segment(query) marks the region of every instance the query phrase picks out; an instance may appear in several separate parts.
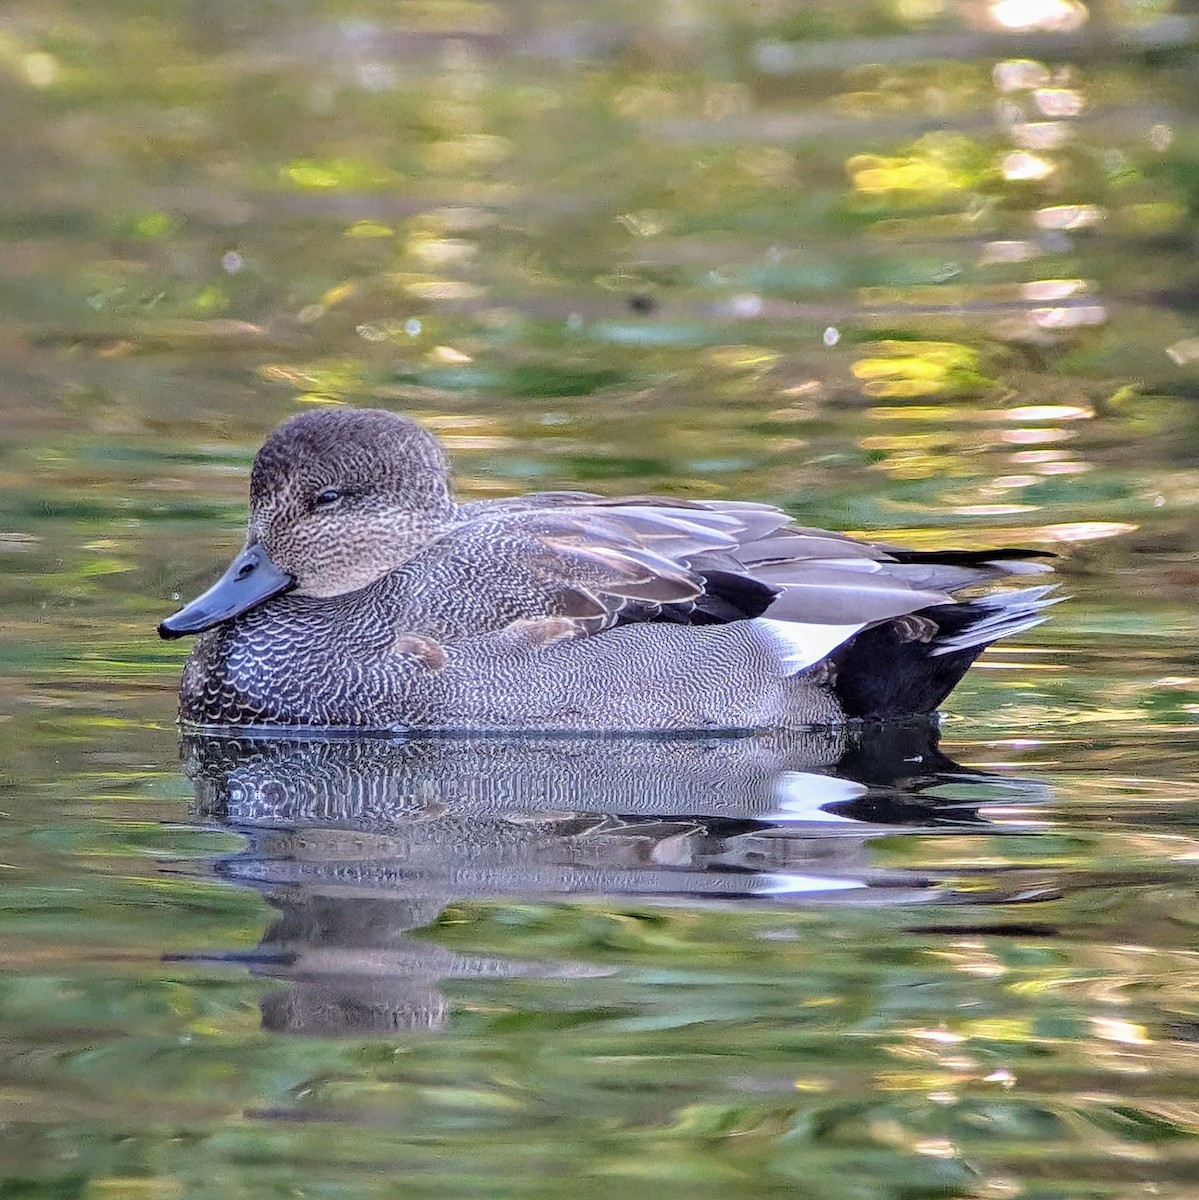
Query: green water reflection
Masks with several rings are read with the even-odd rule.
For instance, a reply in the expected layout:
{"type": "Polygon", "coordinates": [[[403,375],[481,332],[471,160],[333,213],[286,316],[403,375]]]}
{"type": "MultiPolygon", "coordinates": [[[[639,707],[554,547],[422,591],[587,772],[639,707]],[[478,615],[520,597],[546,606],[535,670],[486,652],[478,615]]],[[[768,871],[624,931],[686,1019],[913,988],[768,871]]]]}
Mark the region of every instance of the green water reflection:
{"type": "MultiPolygon", "coordinates": [[[[1199,1166],[1195,877],[1199,812],[1199,544],[1196,17],[1184,3],[763,3],[405,3],[140,5],[9,5],[0,24],[0,1068],[0,1196],[654,1196],[979,1197],[1188,1196],[1199,1166]],[[1018,542],[1057,549],[1069,602],[1033,633],[991,652],[954,695],[940,750],[982,776],[929,759],[868,786],[869,812],[755,810],[779,763],[691,776],[665,750],[626,787],[635,753],[616,749],[534,796],[539,765],[494,746],[474,766],[435,755],[401,780],[408,808],[342,782],[305,809],[221,807],[180,766],[173,693],[186,647],[154,639],[156,621],[210,579],[241,541],[248,464],[266,429],[301,406],[375,403],[415,414],[450,446],[462,491],[479,496],[545,487],[769,499],[809,522],[931,546],[1018,542]]],[[[858,780],[837,748],[811,748],[802,774],[858,780]]]]}

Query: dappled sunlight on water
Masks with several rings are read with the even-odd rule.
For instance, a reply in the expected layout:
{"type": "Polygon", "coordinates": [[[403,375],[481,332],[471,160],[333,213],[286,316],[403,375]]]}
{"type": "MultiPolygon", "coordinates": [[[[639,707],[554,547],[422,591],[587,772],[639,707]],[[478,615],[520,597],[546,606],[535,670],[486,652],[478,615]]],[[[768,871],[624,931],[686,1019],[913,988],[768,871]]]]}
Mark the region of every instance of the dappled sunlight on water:
{"type": "Polygon", "coordinates": [[[1007,0],[984,4],[379,4],[10,8],[0,31],[0,620],[0,817],[6,834],[0,882],[0,1196],[237,1195],[653,1196],[988,1197],[1187,1195],[1196,1176],[1199,805],[1199,419],[1197,415],[1195,18],[1182,6],[1007,0]],[[265,431],[300,407],[377,404],[412,414],[443,438],[469,497],[549,488],[772,501],[807,522],[926,548],[1018,544],[1054,550],[1066,599],[1044,625],[988,652],[950,700],[943,726],[671,741],[179,739],[174,700],[185,647],[153,637],[156,622],[211,580],[244,538],[247,470],[265,431]]]}

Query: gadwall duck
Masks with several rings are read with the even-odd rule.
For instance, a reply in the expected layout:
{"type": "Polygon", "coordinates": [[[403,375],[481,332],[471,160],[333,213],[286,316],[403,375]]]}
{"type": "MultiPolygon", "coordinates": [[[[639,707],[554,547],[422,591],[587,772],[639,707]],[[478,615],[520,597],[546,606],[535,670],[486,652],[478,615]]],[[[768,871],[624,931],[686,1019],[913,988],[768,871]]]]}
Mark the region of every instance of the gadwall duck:
{"type": "Polygon", "coordinates": [[[298,414],[271,433],[252,465],[247,544],[215,586],[159,625],[162,638],[201,633],[182,673],[180,717],[197,725],[272,725],[396,729],[643,731],[792,727],[900,717],[934,711],[987,644],[1039,624],[1051,589],[1037,585],[955,599],[954,592],[1047,570],[1034,549],[918,552],[795,525],[781,510],[765,504],[652,497],[608,498],[568,491],[462,504],[452,494],[447,457],[436,439],[412,420],[387,411],[332,408],[298,414]]]}

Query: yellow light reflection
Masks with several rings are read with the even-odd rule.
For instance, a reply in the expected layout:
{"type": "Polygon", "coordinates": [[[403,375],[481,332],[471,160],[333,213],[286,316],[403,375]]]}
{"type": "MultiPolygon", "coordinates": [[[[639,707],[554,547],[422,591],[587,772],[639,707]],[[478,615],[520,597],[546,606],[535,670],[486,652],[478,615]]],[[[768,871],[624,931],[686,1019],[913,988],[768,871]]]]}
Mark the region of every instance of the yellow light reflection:
{"type": "Polygon", "coordinates": [[[336,157],[325,160],[305,159],[294,160],[280,169],[280,179],[301,190],[361,189],[375,191],[398,185],[403,179],[397,173],[386,170],[371,162],[343,157],[336,157]]]}
{"type": "Polygon", "coordinates": [[[878,406],[870,410],[870,417],[885,420],[895,420],[946,421],[957,417],[956,410],[949,406],[937,405],[913,405],[901,407],[892,407],[878,406]]]}
{"type": "Polygon", "coordinates": [[[463,451],[482,450],[486,451],[511,449],[518,444],[513,438],[498,436],[464,435],[452,435],[442,438],[443,444],[452,451],[463,451]]]}
{"type": "Polygon", "coordinates": [[[1076,460],[1069,461],[1051,462],[1039,465],[1036,469],[1037,473],[1043,475],[1075,475],[1088,472],[1093,469],[1093,464],[1076,460]]]}
{"type": "Polygon", "coordinates": [[[1117,522],[1078,522],[1046,525],[1038,533],[1047,541],[1065,543],[1085,542],[1134,532],[1140,527],[1136,524],[1117,522]]]}
{"type": "Polygon", "coordinates": [[[977,182],[985,168],[976,145],[971,139],[958,135],[939,133],[925,135],[915,142],[906,154],[895,155],[861,154],[852,156],[845,165],[855,190],[869,194],[890,193],[912,193],[912,198],[928,199],[969,188],[977,182]]]}
{"type": "Polygon", "coordinates": [[[986,382],[980,373],[977,351],[954,342],[907,342],[890,340],[871,344],[867,348],[869,355],[856,361],[851,369],[855,377],[863,382],[863,391],[866,395],[883,398],[921,397],[966,386],[975,386],[986,382]]]}
{"type": "Polygon", "coordinates": [[[60,64],[54,56],[45,52],[34,52],[23,56],[22,67],[27,79],[32,86],[39,88],[47,88],[57,82],[61,74],[60,64]]]}
{"type": "Polygon", "coordinates": [[[1024,150],[1017,150],[1006,155],[1001,165],[1002,174],[1006,180],[1014,182],[1024,182],[1037,181],[1047,178],[1056,169],[1054,164],[1043,158],[1024,150]]]}
{"type": "Polygon", "coordinates": [[[923,434],[909,434],[889,437],[869,436],[859,439],[859,444],[865,449],[888,450],[912,456],[915,452],[926,451],[943,451],[951,446],[956,439],[949,431],[923,434]]]}
{"type": "Polygon", "coordinates": [[[1182,365],[1199,359],[1199,338],[1191,338],[1179,341],[1166,348],[1166,354],[1176,365],[1182,365]]]}
{"type": "Polygon", "coordinates": [[[1091,1022],[1095,1036],[1107,1041],[1112,1041],[1128,1045],[1151,1045],[1153,1040],[1149,1037],[1145,1027],[1129,1021],[1103,1017],[1092,1017],[1091,1022]]]}
{"type": "MultiPolygon", "coordinates": [[[[921,1155],[943,1159],[951,1159],[957,1156],[957,1151],[952,1142],[947,1139],[939,1138],[930,1138],[916,1142],[913,1147],[914,1151],[921,1155]]],[[[935,1100],[939,1097],[934,1095],[929,1098],[935,1100]]]]}
{"type": "Polygon", "coordinates": [[[419,417],[420,422],[437,433],[439,437],[461,432],[465,430],[474,430],[493,431],[497,422],[489,415],[464,413],[457,414],[435,413],[421,413],[419,417]]]}
{"type": "Polygon", "coordinates": [[[513,487],[507,480],[488,477],[466,476],[456,475],[458,489],[463,495],[474,496],[486,493],[509,495],[513,487]]]}
{"type": "Polygon", "coordinates": [[[943,1045],[956,1045],[966,1041],[965,1036],[942,1029],[920,1029],[911,1031],[910,1035],[913,1039],[931,1042],[943,1045]]]}
{"type": "Polygon", "coordinates": [[[1086,406],[1076,405],[1046,405],[1024,405],[1005,410],[994,411],[991,415],[994,419],[1005,419],[1009,421],[1029,422],[1090,419],[1094,417],[1094,410],[1086,406]]]}
{"type": "Polygon", "coordinates": [[[268,364],[258,368],[258,374],[263,378],[273,382],[280,382],[303,389],[307,392],[326,394],[351,392],[364,386],[366,371],[364,364],[357,360],[350,359],[342,360],[330,359],[310,364],[268,364]]]}
{"type": "Polygon", "coordinates": [[[854,187],[863,192],[878,193],[896,190],[907,190],[927,192],[940,192],[958,189],[965,185],[949,168],[942,164],[873,156],[857,156],[849,165],[854,187]]]}
{"type": "Polygon", "coordinates": [[[665,217],[660,213],[652,211],[619,214],[614,220],[636,236],[649,237],[661,233],[666,227],[665,217]]]}
{"type": "Polygon", "coordinates": [[[430,361],[438,364],[449,365],[464,365],[472,363],[474,360],[470,355],[449,346],[439,345],[431,349],[426,357],[430,361]]]}
{"type": "Polygon", "coordinates": [[[1033,281],[1022,285],[1020,292],[1023,299],[1039,303],[1070,298],[1088,292],[1089,282],[1081,279],[1052,279],[1033,281]]]}
{"type": "Polygon", "coordinates": [[[1080,28],[1088,19],[1089,14],[1085,6],[1077,0],[991,0],[988,9],[989,22],[996,28],[1017,32],[1067,32],[1080,28]]]}
{"type": "Polygon", "coordinates": [[[401,286],[408,294],[419,299],[431,301],[446,301],[479,299],[486,295],[486,287],[461,281],[421,279],[409,277],[402,282],[401,286]]]}
{"type": "Polygon", "coordinates": [[[463,239],[424,237],[409,238],[406,250],[430,269],[461,264],[475,257],[478,248],[472,243],[463,239]]]}
{"type": "Polygon", "coordinates": [[[344,236],[355,238],[380,238],[393,236],[395,232],[393,228],[379,221],[365,219],[357,221],[345,231],[344,236]]]}

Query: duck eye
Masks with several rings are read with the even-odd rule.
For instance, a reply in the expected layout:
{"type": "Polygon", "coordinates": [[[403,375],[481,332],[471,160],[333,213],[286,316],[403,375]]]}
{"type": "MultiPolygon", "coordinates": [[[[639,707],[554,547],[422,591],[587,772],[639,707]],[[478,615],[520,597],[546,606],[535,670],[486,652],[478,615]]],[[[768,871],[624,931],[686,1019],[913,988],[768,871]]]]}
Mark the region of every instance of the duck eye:
{"type": "Polygon", "coordinates": [[[314,498],[314,503],[317,508],[326,508],[338,502],[342,498],[342,494],[337,488],[326,488],[316,494],[314,498]]]}

